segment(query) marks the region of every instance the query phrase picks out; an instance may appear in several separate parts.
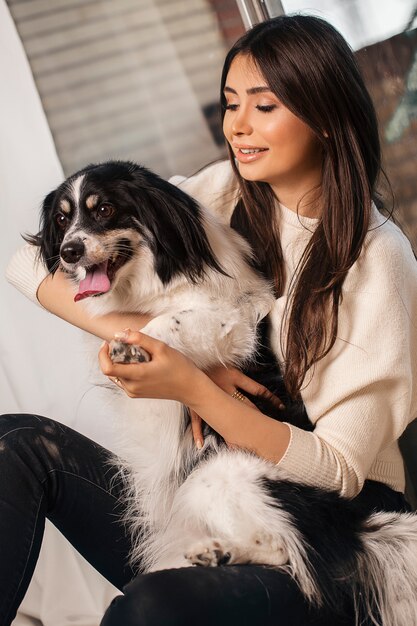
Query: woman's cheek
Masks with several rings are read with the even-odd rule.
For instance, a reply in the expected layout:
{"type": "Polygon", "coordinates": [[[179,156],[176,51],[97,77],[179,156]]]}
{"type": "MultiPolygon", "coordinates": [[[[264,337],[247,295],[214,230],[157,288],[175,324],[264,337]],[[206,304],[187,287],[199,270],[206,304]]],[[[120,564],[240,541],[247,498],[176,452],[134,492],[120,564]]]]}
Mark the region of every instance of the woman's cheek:
{"type": "Polygon", "coordinates": [[[229,143],[231,142],[231,138],[230,129],[231,125],[230,120],[230,116],[227,111],[223,120],[223,133],[225,137],[229,143]]]}

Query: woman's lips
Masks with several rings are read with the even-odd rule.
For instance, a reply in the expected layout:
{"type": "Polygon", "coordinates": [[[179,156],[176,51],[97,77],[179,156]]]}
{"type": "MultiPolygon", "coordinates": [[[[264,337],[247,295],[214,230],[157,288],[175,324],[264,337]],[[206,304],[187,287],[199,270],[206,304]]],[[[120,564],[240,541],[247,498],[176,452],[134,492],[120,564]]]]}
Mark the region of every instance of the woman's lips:
{"type": "Polygon", "coordinates": [[[241,163],[250,163],[258,160],[269,150],[266,148],[251,148],[238,148],[235,154],[237,160],[241,163]]]}

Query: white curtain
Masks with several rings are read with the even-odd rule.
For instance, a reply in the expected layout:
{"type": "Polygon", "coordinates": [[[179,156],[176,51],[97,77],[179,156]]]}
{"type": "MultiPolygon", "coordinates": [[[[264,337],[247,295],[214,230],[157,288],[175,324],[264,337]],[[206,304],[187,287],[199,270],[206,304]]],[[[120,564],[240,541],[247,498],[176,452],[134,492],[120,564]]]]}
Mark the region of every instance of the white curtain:
{"type": "MultiPolygon", "coordinates": [[[[2,218],[0,257],[1,278],[0,283],[0,365],[2,375],[0,381],[0,409],[2,413],[19,412],[39,413],[62,421],[105,445],[111,443],[111,432],[100,393],[89,384],[81,333],[32,304],[7,284],[4,278],[5,267],[15,249],[23,243],[19,233],[36,232],[38,224],[38,209],[44,195],[62,180],[62,171],[26,57],[5,1],[0,0],[0,82],[2,89],[0,104],[0,207],[2,218]]],[[[47,526],[44,544],[34,579],[14,625],[41,624],[45,626],[96,625],[116,591],[84,561],[52,526],[47,526]]]]}

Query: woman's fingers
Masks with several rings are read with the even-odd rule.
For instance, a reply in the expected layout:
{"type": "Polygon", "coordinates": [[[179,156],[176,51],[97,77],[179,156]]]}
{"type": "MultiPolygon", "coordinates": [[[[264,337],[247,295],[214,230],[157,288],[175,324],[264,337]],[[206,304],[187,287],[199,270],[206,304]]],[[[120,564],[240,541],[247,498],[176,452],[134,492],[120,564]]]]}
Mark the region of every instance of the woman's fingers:
{"type": "Polygon", "coordinates": [[[98,357],[100,367],[103,373],[128,396],[132,398],[147,397],[143,393],[143,384],[146,377],[146,372],[143,368],[149,366],[149,363],[125,364],[113,363],[109,355],[109,345],[105,342],[100,349],[98,357]]]}
{"type": "Polygon", "coordinates": [[[105,341],[101,347],[98,355],[99,365],[103,374],[109,378],[113,383],[123,390],[131,397],[136,397],[141,388],[141,382],[146,371],[142,368],[149,366],[149,363],[127,364],[113,363],[109,354],[109,344],[105,341]]]}
{"type": "Polygon", "coordinates": [[[116,377],[109,377],[109,380],[121,388],[123,388],[123,382],[120,378],[116,377]]]}
{"type": "MultiPolygon", "coordinates": [[[[109,354],[109,344],[105,341],[101,347],[98,355],[100,367],[103,373],[109,377],[117,377],[123,379],[136,379],[146,362],[142,363],[130,363],[128,367],[122,363],[113,363],[109,354]]],[[[149,353],[152,361],[152,355],[159,355],[167,348],[166,344],[143,333],[127,330],[116,333],[115,338],[126,343],[133,344],[141,347],[149,353]]]]}
{"type": "Polygon", "coordinates": [[[203,431],[202,424],[202,418],[194,411],[190,409],[191,424],[194,441],[197,448],[200,449],[203,447],[204,441],[203,431]]]}
{"type": "Polygon", "coordinates": [[[103,374],[112,379],[120,379],[124,392],[130,397],[175,400],[187,405],[192,403],[194,396],[197,392],[195,382],[199,383],[203,380],[201,371],[196,367],[194,363],[180,352],[170,347],[165,343],[140,332],[124,332],[123,336],[118,335],[117,339],[126,343],[138,345],[150,355],[150,360],[142,362],[116,363],[111,360],[109,352],[109,345],[105,341],[99,352],[98,359],[103,374]]]}
{"type": "Polygon", "coordinates": [[[242,373],[240,370],[234,369],[233,372],[233,379],[236,387],[254,396],[262,396],[267,399],[279,409],[284,410],[285,406],[279,397],[274,394],[264,386],[242,373]]]}
{"type": "Polygon", "coordinates": [[[239,390],[244,391],[254,396],[263,396],[271,400],[272,403],[279,408],[285,408],[280,399],[270,392],[267,388],[253,380],[234,367],[216,366],[207,372],[208,376],[225,392],[235,397],[236,400],[243,401],[254,408],[257,408],[255,404],[242,394],[238,395],[237,393],[239,390]]]}
{"type": "Polygon", "coordinates": [[[231,393],[232,397],[237,400],[243,402],[249,406],[254,407],[252,408],[257,408],[255,404],[248,398],[237,389],[233,389],[231,393]]]}
{"type": "Polygon", "coordinates": [[[109,355],[109,346],[108,342],[104,341],[100,348],[98,355],[99,364],[101,369],[103,373],[110,378],[116,378],[116,375],[114,371],[114,365],[109,355]]]}
{"type": "Polygon", "coordinates": [[[162,351],[166,345],[165,343],[154,338],[139,331],[133,331],[129,329],[123,329],[125,330],[115,333],[114,338],[126,343],[131,344],[137,345],[145,350],[152,356],[152,354],[162,351]]]}

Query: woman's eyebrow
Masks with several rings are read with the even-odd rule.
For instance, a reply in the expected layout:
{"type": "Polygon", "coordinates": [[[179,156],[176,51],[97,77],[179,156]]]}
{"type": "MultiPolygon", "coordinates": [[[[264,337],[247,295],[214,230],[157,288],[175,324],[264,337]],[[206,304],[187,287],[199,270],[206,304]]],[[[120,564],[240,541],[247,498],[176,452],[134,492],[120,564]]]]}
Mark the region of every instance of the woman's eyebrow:
{"type": "MultiPolygon", "coordinates": [[[[271,89],[267,86],[257,86],[259,87],[255,87],[247,89],[246,92],[249,95],[257,94],[260,93],[271,92],[271,89]]],[[[224,92],[232,93],[237,95],[237,94],[236,90],[228,86],[224,86],[224,92]]]]}

